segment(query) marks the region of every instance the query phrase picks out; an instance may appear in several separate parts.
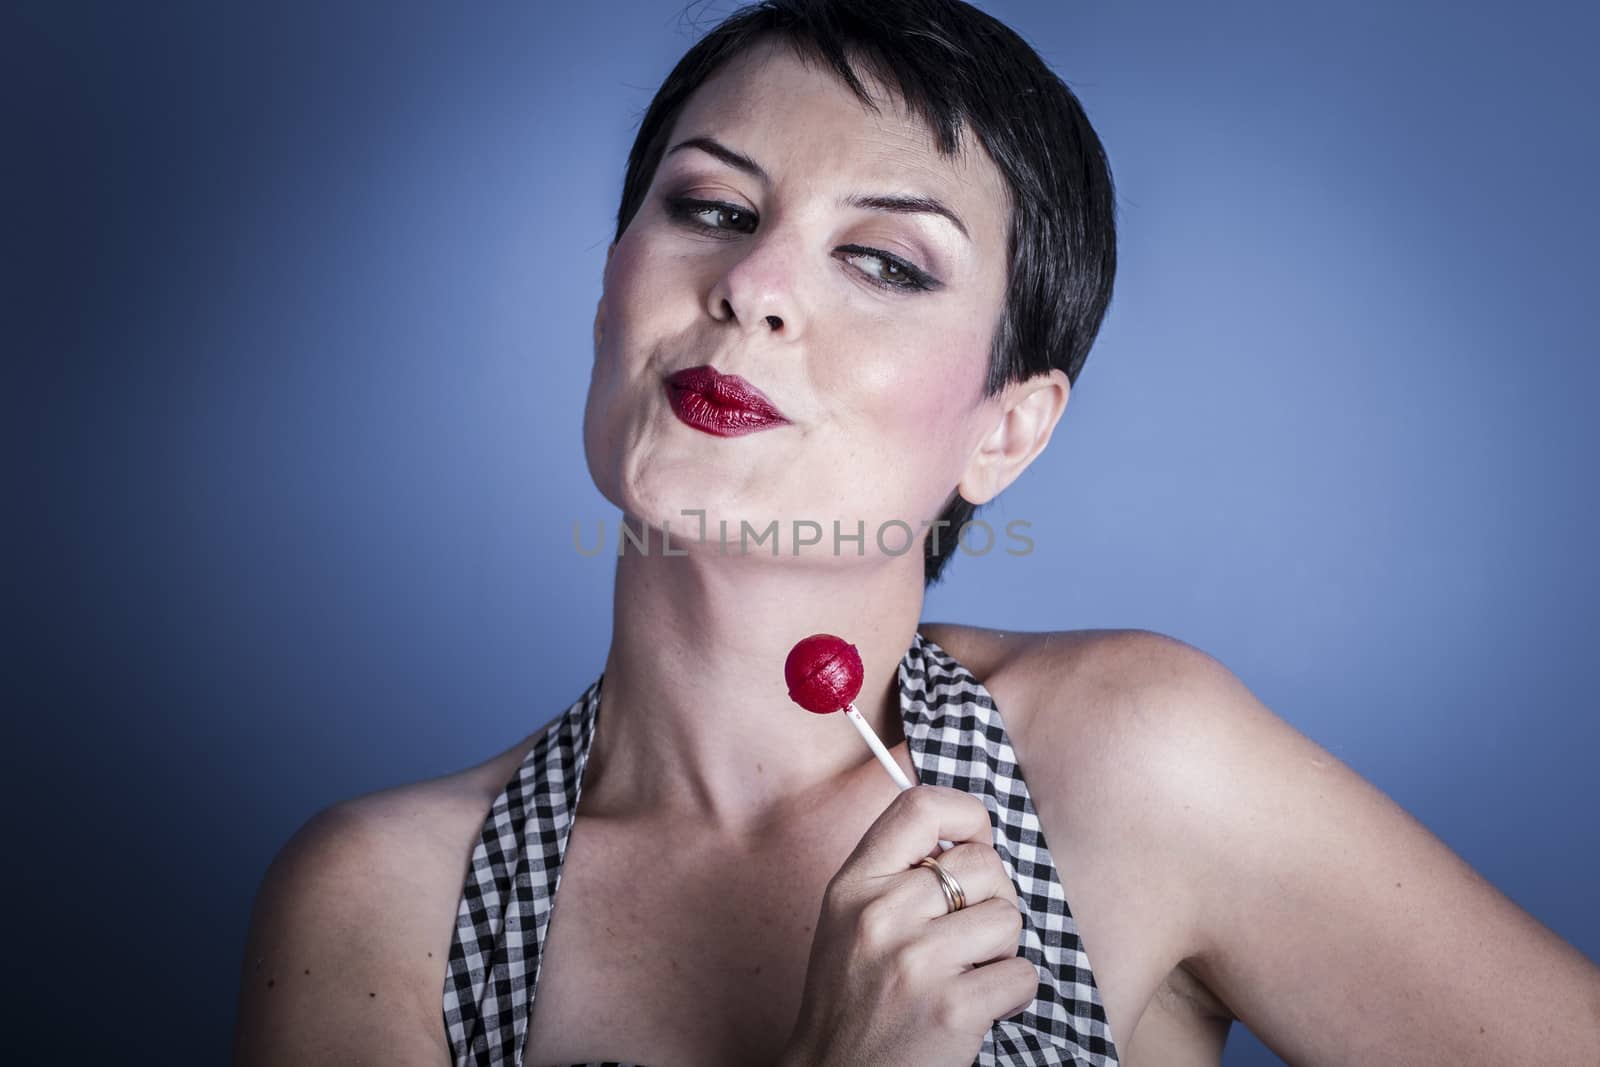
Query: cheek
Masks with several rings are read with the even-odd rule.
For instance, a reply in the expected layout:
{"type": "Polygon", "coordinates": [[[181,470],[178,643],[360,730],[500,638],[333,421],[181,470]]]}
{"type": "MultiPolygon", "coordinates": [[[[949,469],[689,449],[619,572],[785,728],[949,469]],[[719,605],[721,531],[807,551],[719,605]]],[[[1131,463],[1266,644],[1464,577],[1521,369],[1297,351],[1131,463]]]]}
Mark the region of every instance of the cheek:
{"type": "Polygon", "coordinates": [[[608,333],[626,325],[627,321],[638,312],[641,298],[647,296],[650,279],[659,275],[659,268],[650,268],[651,244],[647,230],[646,206],[641,207],[609,252],[602,268],[601,289],[605,296],[604,326],[608,333]]]}
{"type": "Polygon", "coordinates": [[[598,484],[612,475],[628,408],[626,393],[630,374],[627,366],[633,346],[629,339],[638,334],[638,324],[633,321],[630,311],[641,306],[637,287],[646,273],[641,270],[638,244],[625,233],[614,249],[603,272],[602,284],[604,300],[584,411],[583,440],[591,474],[598,484]]]}
{"type": "Polygon", "coordinates": [[[645,244],[631,236],[631,229],[615,247],[602,276],[604,304],[600,322],[600,337],[595,349],[585,420],[600,433],[612,432],[625,404],[623,395],[649,356],[648,345],[641,346],[640,339],[649,339],[658,325],[642,320],[642,315],[666,306],[660,293],[652,292],[650,279],[663,277],[661,270],[651,268],[645,244]]]}
{"type": "Polygon", "coordinates": [[[904,447],[907,441],[923,443],[922,453],[934,458],[960,449],[960,434],[952,432],[977,401],[987,367],[987,340],[954,329],[943,331],[936,329],[919,332],[918,339],[893,341],[877,349],[880,358],[857,364],[854,393],[863,400],[863,425],[876,426],[886,442],[904,447]]]}
{"type": "Polygon", "coordinates": [[[637,309],[649,307],[648,279],[655,273],[647,269],[647,249],[631,230],[626,232],[613,251],[603,273],[602,284],[605,297],[604,330],[607,341],[620,341],[629,331],[630,319],[637,309]]]}
{"type": "Polygon", "coordinates": [[[969,422],[987,367],[987,341],[939,322],[917,330],[916,339],[905,339],[902,321],[898,337],[855,349],[849,359],[840,360],[839,380],[824,387],[832,397],[850,398],[842,419],[851,428],[846,441],[847,461],[856,464],[859,491],[903,517],[933,518],[961,477],[968,453],[969,422]],[[862,352],[876,353],[863,360],[862,352]]]}

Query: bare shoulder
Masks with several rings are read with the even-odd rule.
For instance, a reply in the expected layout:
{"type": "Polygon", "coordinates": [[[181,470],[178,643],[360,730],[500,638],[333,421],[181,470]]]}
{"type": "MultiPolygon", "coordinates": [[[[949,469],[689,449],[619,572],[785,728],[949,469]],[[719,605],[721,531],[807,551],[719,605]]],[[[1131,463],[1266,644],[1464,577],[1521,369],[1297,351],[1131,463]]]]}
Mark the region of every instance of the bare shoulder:
{"type": "Polygon", "coordinates": [[[943,622],[923,622],[917,627],[923,635],[938,644],[985,683],[1002,668],[1014,665],[1044,647],[1051,647],[1057,655],[1067,655],[1074,649],[1080,650],[1104,636],[1134,632],[1114,630],[1092,630],[1037,632],[989,628],[943,622]]]}
{"type": "Polygon", "coordinates": [[[1248,692],[1224,665],[1209,654],[1177,638],[1145,629],[1094,629],[1040,632],[1008,631],[935,623],[921,629],[972,671],[993,696],[1009,732],[1032,757],[1028,778],[1032,790],[1065,795],[1074,811],[1102,825],[1107,817],[1119,821],[1147,817],[1140,804],[1153,800],[1146,787],[1170,779],[1180,763],[1203,774],[1208,766],[1205,732],[1220,729],[1279,733],[1293,729],[1258,704],[1247,706],[1248,692]]]}
{"type": "Polygon", "coordinates": [[[1131,718],[1136,720],[1152,693],[1202,665],[1208,656],[1183,642],[1146,629],[1089,629],[1069,631],[1007,631],[945,623],[926,623],[919,629],[973,673],[993,695],[1010,734],[1030,734],[1037,728],[1046,735],[1053,767],[1061,764],[1057,757],[1088,753],[1125,737],[1131,718]]]}
{"type": "Polygon", "coordinates": [[[493,800],[538,734],[534,734],[483,763],[454,774],[376,792],[337,803],[313,815],[280,850],[266,872],[254,901],[241,974],[234,1052],[234,1065],[381,1062],[401,1065],[444,1064],[450,1059],[442,1021],[442,995],[460,891],[473,848],[493,800]]]}
{"type": "Polygon", "coordinates": [[[1154,840],[1172,821],[1151,785],[1148,756],[1140,751],[1141,726],[1166,679],[1182,675],[1188,647],[1150,631],[1121,629],[1033,632],[934,624],[920,628],[977,677],[994,699],[1072,911],[1123,1063],[1197,1064],[1219,1062],[1233,1014],[1184,964],[1194,949],[1193,925],[1180,902],[1193,894],[1184,874],[1154,840]]]}
{"type": "Polygon", "coordinates": [[[1505,1049],[1534,1037],[1549,1064],[1600,1063],[1600,969],[1489,883],[1438,837],[1370,782],[1268,707],[1225,664],[1189,643],[1151,631],[1128,630],[997,639],[954,632],[997,672],[989,687],[1004,712],[1007,698],[1016,708],[1006,719],[1046,829],[1100,867],[1096,881],[1074,890],[1107,943],[1135,944],[1115,926],[1122,921],[1164,921],[1166,948],[1212,996],[1283,1058],[1295,1063],[1392,1062],[1503,1063],[1505,1049]],[[1161,914],[1097,896],[1107,883],[1157,888],[1161,914]]]}

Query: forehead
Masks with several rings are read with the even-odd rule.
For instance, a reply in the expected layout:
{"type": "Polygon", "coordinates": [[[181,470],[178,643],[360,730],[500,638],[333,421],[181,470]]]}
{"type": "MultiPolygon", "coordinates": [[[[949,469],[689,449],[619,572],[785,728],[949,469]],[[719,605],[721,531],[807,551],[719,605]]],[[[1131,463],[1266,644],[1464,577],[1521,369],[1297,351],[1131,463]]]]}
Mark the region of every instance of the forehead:
{"type": "Polygon", "coordinates": [[[675,123],[668,145],[696,136],[711,136],[757,162],[777,184],[838,185],[843,192],[911,193],[935,197],[959,212],[974,240],[985,244],[1004,234],[1010,191],[997,167],[967,126],[962,128],[957,155],[942,157],[932,130],[907,109],[899,97],[852,56],[852,67],[879,109],[871,112],[824,60],[802,61],[780,40],[758,42],[723,65],[693,93],[675,123]]]}

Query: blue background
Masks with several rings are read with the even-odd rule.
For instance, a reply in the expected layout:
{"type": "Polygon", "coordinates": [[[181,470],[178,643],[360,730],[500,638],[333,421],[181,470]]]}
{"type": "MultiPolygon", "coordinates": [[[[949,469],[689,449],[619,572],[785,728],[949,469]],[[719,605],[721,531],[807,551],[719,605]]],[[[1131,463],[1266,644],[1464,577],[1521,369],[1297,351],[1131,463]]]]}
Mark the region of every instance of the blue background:
{"type": "MultiPolygon", "coordinates": [[[[13,1046],[198,1064],[226,1056],[249,900],[271,855],[314,810],[355,794],[460,769],[501,750],[560,711],[598,674],[608,642],[611,568],[572,550],[572,520],[614,522],[586,475],[579,435],[593,309],[628,145],[652,92],[685,48],[729,6],[606,5],[170,4],[134,15],[119,4],[11,4],[4,18],[6,385],[9,736],[15,876],[36,899],[12,940],[29,1013],[13,1046]]],[[[1598,728],[1589,653],[1597,627],[1596,360],[1596,13],[1578,4],[1011,3],[983,5],[1023,34],[1076,90],[1107,146],[1119,187],[1122,264],[1111,313],[1049,452],[983,517],[1033,522],[1034,555],[958,558],[925,615],[1020,630],[1135,626],[1178,636],[1222,659],[1269,706],[1385,790],[1514,900],[1592,958],[1600,957],[1598,728]]],[[[1227,1064],[1276,1062],[1236,1025],[1227,1064]]]]}

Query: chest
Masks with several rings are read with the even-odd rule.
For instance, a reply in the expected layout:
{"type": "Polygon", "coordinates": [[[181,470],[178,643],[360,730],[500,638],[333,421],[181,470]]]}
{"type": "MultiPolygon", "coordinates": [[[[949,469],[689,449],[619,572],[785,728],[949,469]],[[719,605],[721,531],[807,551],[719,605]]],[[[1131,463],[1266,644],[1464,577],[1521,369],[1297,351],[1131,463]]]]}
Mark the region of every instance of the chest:
{"type": "Polygon", "coordinates": [[[586,834],[581,817],[572,834],[546,938],[523,1061],[531,1067],[616,1060],[666,1067],[675,1064],[745,1064],[774,1061],[789,1037],[800,1005],[813,931],[828,879],[847,855],[764,855],[713,863],[679,863],[670,849],[622,840],[599,829],[586,834]]]}
{"type": "MultiPolygon", "coordinates": [[[[658,1066],[773,1063],[783,1048],[798,1013],[816,918],[828,878],[849,852],[819,859],[752,857],[749,862],[700,867],[673,863],[659,852],[574,830],[546,938],[523,1062],[529,1067],[556,1067],[612,1060],[658,1066]]],[[[1113,1020],[1138,1019],[1137,1031],[1120,1041],[1124,1067],[1158,1064],[1218,1064],[1227,1026],[1197,1010],[1194,986],[1153,944],[1147,926],[1113,906],[1099,909],[1094,926],[1104,935],[1096,974],[1113,1020]]],[[[1079,879],[1085,897],[1098,896],[1095,879],[1079,879]]]]}
{"type": "MultiPolygon", "coordinates": [[[[547,928],[523,1060],[528,1067],[550,1067],[613,1060],[658,1066],[772,1063],[786,1042],[799,1011],[816,919],[826,886],[892,793],[849,796],[808,824],[839,827],[829,839],[787,840],[782,846],[715,857],[702,847],[580,816],[569,838],[554,909],[547,928]]],[[[1217,1064],[1227,1032],[1181,971],[1169,896],[1143,887],[1166,884],[1122,838],[1095,830],[1117,821],[1089,804],[1064,805],[1047,790],[1032,796],[1094,971],[1124,1066],[1217,1064]]],[[[1024,769],[1032,755],[1019,731],[1012,734],[1024,769]]],[[[894,754],[909,774],[915,772],[901,744],[894,754]]]]}

